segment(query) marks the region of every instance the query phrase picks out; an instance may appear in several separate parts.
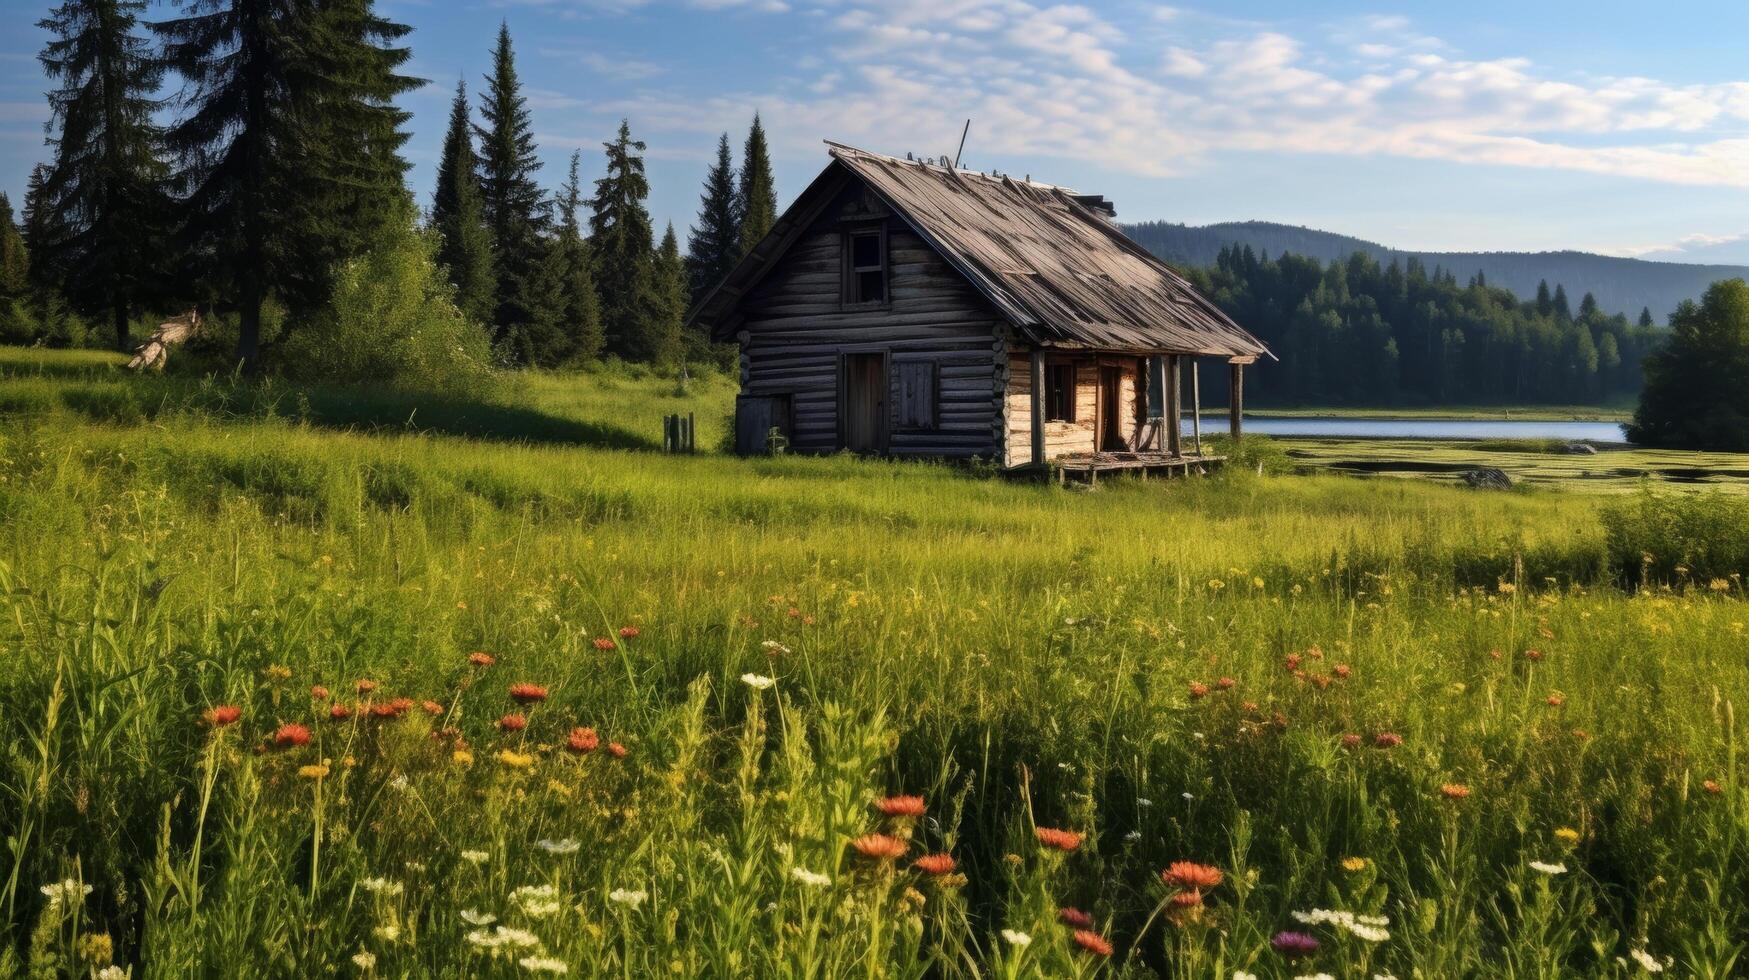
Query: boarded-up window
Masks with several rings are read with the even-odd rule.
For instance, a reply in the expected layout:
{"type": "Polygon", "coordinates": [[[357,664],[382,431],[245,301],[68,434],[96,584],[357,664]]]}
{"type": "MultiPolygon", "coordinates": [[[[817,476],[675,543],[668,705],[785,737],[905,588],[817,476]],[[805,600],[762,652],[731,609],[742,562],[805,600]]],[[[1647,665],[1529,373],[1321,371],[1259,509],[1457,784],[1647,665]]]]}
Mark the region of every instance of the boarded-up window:
{"type": "Polygon", "coordinates": [[[1071,363],[1046,364],[1045,408],[1047,421],[1075,422],[1075,365],[1071,363]]]}
{"type": "Polygon", "coordinates": [[[937,362],[924,360],[906,360],[895,363],[898,386],[898,427],[912,429],[934,429],[938,426],[937,413],[939,375],[937,362]]]}

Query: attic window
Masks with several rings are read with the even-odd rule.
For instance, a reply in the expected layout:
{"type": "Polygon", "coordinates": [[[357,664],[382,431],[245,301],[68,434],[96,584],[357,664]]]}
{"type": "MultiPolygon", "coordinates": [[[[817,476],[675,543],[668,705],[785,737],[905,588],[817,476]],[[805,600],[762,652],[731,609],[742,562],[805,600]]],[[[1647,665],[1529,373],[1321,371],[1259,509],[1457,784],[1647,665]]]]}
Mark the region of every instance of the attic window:
{"type": "Polygon", "coordinates": [[[847,304],[886,303],[888,296],[887,283],[886,238],[884,227],[864,229],[846,233],[844,298],[847,304]]]}

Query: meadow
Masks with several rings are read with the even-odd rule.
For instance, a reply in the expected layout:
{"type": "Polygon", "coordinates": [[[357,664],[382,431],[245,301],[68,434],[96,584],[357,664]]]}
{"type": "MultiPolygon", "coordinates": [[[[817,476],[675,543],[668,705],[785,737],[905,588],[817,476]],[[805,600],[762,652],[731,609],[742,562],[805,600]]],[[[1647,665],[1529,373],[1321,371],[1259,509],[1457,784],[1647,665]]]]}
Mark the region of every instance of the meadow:
{"type": "Polygon", "coordinates": [[[1749,501],[1715,492],[1477,492],[1431,482],[1231,469],[1213,478],[1064,489],[1004,481],[972,468],[834,458],[669,456],[655,452],[662,414],[695,411],[703,447],[716,445],[732,383],[620,372],[521,376],[470,399],[259,387],[223,377],[125,378],[108,356],[0,350],[0,826],[1,976],[743,976],[1596,977],[1739,975],[1749,922],[1749,811],[1734,704],[1748,699],[1749,501]]]}

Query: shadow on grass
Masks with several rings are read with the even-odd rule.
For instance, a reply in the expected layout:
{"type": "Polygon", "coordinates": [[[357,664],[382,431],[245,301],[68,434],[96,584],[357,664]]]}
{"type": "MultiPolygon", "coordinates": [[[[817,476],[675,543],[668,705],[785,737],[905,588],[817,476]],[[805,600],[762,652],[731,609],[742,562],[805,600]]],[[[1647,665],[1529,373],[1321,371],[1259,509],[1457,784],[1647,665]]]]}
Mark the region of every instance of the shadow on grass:
{"type": "Polygon", "coordinates": [[[273,411],[325,428],[377,431],[415,432],[485,440],[636,450],[659,449],[655,441],[619,426],[553,415],[522,406],[456,395],[392,393],[340,388],[322,388],[282,393],[273,411]]]}

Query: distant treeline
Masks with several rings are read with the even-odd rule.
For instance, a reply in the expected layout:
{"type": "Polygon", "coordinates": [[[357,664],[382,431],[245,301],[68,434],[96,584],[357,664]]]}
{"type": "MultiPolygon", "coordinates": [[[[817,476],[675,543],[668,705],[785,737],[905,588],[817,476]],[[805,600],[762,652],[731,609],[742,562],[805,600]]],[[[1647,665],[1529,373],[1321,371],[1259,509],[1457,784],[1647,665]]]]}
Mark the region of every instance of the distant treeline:
{"type": "MultiPolygon", "coordinates": [[[[1435,404],[1598,404],[1630,399],[1640,390],[1642,357],[1659,344],[1663,333],[1644,310],[1635,324],[1622,315],[1605,315],[1589,293],[1573,308],[1563,287],[1542,283],[1528,302],[1476,275],[1463,285],[1445,269],[1428,270],[1416,259],[1384,265],[1362,252],[1329,264],[1291,253],[1272,259],[1247,247],[1230,246],[1219,251],[1214,267],[1190,270],[1191,279],[1225,311],[1270,346],[1281,360],[1254,372],[1253,399],[1272,404],[1430,405],[1435,404]]],[[[1210,378],[1218,398],[1220,378],[1210,378]]]]}

